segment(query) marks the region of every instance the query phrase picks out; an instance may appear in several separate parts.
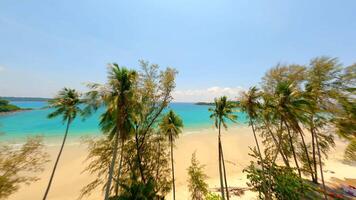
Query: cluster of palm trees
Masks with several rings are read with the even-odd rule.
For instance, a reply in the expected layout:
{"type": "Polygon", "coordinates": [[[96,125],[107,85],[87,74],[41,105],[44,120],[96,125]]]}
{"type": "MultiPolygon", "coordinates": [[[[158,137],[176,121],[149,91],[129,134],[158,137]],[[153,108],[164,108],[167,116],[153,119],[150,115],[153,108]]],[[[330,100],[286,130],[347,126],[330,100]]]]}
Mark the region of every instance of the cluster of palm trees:
{"type": "MultiPolygon", "coordinates": [[[[165,137],[169,141],[171,157],[173,193],[175,200],[174,168],[173,147],[175,138],[177,138],[183,126],[182,120],[171,110],[163,116],[159,123],[158,121],[164,113],[163,111],[168,105],[171,99],[171,92],[174,88],[174,78],[176,71],[170,68],[157,74],[158,65],[149,65],[148,62],[140,61],[143,71],[140,75],[136,70],[130,70],[114,63],[109,66],[108,79],[107,84],[89,84],[90,91],[83,95],[73,89],[65,88],[59,92],[57,96],[49,102],[49,106],[55,110],[47,117],[51,118],[61,116],[66,124],[66,129],[61,147],[58,155],[46,190],[43,199],[47,199],[51,186],[66,140],[69,128],[74,119],[79,115],[85,118],[89,116],[101,107],[105,108],[104,112],[101,116],[99,124],[108,141],[107,145],[111,147],[111,160],[107,174],[107,180],[105,184],[104,200],[120,198],[118,192],[120,186],[124,187],[124,183],[120,182],[122,174],[123,161],[125,158],[124,154],[129,152],[124,152],[126,146],[130,141],[134,141],[136,150],[135,162],[135,166],[130,173],[133,178],[132,182],[137,181],[136,170],[138,168],[140,180],[139,181],[144,187],[152,182],[153,177],[148,177],[151,173],[143,160],[145,144],[155,128],[154,125],[159,124],[159,137],[165,137]],[[119,156],[119,163],[117,167],[117,160],[119,156]],[[112,193],[114,187],[115,194],[112,193]]],[[[132,183],[133,187],[141,184],[132,183]]]]}
{"type": "Polygon", "coordinates": [[[324,198],[327,199],[327,191],[323,171],[323,158],[327,158],[327,152],[334,144],[333,135],[335,131],[345,138],[353,141],[355,137],[355,119],[354,115],[355,103],[355,76],[350,77],[350,73],[355,72],[356,66],[342,67],[336,58],[320,57],[312,60],[308,66],[295,65],[277,66],[265,74],[260,89],[253,87],[239,95],[237,103],[227,101],[226,97],[215,98],[215,107],[208,110],[212,112],[211,118],[215,119],[215,125],[218,130],[218,149],[219,157],[220,189],[222,199],[229,199],[229,192],[227,183],[225,166],[221,140],[221,126],[227,127],[226,120],[236,121],[235,109],[248,114],[248,123],[252,129],[256,147],[255,149],[259,164],[263,173],[261,177],[263,182],[261,189],[265,199],[273,199],[271,181],[266,168],[270,165],[280,164],[276,158],[280,157],[285,167],[298,172],[301,188],[305,184],[304,175],[310,176],[312,182],[318,184],[320,174],[324,198]],[[265,147],[263,152],[259,141],[258,131],[265,147]],[[342,126],[341,118],[346,123],[342,126]]]}
{"type": "MultiPolygon", "coordinates": [[[[278,66],[270,70],[263,79],[260,89],[253,87],[240,95],[237,102],[228,101],[226,96],[215,99],[214,107],[209,108],[215,126],[218,130],[218,155],[221,198],[229,200],[230,197],[221,138],[222,129],[227,127],[228,121],[237,122],[236,108],[247,114],[256,145],[256,150],[259,164],[263,172],[262,177],[264,198],[272,200],[272,189],[266,169],[269,162],[278,165],[278,158],[281,158],[284,165],[292,170],[296,169],[303,186],[303,175],[310,176],[312,182],[318,183],[320,175],[324,191],[324,198],[328,199],[323,174],[323,157],[334,143],[330,128],[336,128],[338,133],[346,138],[355,139],[355,124],[354,79],[348,75],[355,71],[356,65],[343,68],[335,58],[320,57],[312,60],[308,67],[297,65],[278,66]],[[260,137],[265,148],[261,148],[260,137]]],[[[89,84],[90,91],[83,95],[72,89],[65,88],[59,92],[58,96],[50,101],[50,107],[56,109],[48,117],[62,116],[63,122],[67,123],[62,145],[57,158],[43,200],[47,198],[54,176],[67,136],[70,125],[78,115],[87,117],[104,105],[105,110],[100,119],[100,127],[106,138],[111,149],[111,159],[107,173],[107,180],[104,184],[105,190],[105,200],[114,199],[119,199],[119,187],[123,188],[123,168],[128,168],[130,172],[127,176],[132,178],[129,184],[148,185],[153,181],[152,166],[148,164],[144,154],[145,146],[150,137],[158,132],[168,141],[170,147],[173,199],[175,198],[174,155],[173,150],[175,140],[179,135],[183,126],[182,120],[171,110],[162,115],[172,99],[171,94],[175,86],[174,81],[176,71],[169,68],[165,71],[158,73],[158,66],[141,61],[142,71],[138,72],[115,64],[110,65],[107,84],[89,84]],[[132,143],[134,151],[133,160],[127,160],[124,155],[132,152],[125,152],[125,147],[132,143]]],[[[158,161],[161,154],[161,147],[158,141],[158,161]]]]}

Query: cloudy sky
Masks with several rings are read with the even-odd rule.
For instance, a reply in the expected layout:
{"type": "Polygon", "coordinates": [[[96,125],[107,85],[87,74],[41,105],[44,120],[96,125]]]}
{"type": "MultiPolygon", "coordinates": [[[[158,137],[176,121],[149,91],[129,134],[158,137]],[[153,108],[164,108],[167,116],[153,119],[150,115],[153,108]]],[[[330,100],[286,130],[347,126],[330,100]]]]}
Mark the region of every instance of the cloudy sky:
{"type": "Polygon", "coordinates": [[[63,86],[84,90],[83,82],[105,82],[107,63],[114,62],[137,69],[139,59],[146,59],[163,67],[172,66],[180,72],[177,78],[177,88],[174,95],[176,101],[211,101],[215,96],[226,95],[233,98],[243,89],[258,84],[264,73],[271,67],[279,63],[307,63],[313,57],[323,55],[337,57],[346,65],[356,62],[356,0],[335,1],[315,0],[251,0],[247,1],[237,0],[169,0],[155,0],[127,1],[109,0],[105,1],[77,0],[46,1],[34,0],[19,1],[3,0],[0,4],[0,96],[28,96],[51,97],[63,86]]]}

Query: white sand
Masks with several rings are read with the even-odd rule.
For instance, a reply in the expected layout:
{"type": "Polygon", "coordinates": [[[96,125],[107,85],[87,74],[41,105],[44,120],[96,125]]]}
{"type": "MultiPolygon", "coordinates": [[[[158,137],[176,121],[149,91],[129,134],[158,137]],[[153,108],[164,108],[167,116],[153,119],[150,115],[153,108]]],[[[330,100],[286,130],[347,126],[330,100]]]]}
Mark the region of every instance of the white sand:
{"type": "MultiPolygon", "coordinates": [[[[189,193],[187,187],[187,169],[190,164],[191,154],[196,150],[198,159],[202,164],[206,165],[205,170],[206,174],[210,177],[208,183],[211,188],[219,186],[218,171],[217,146],[217,131],[210,129],[192,134],[184,134],[176,142],[175,154],[176,184],[177,199],[181,200],[189,199],[189,193]]],[[[82,145],[70,143],[64,149],[48,198],[50,200],[74,200],[78,198],[81,188],[91,181],[91,177],[87,174],[81,174],[87,163],[83,163],[87,154],[86,147],[82,145]]],[[[231,128],[227,132],[223,131],[223,146],[228,178],[228,182],[229,186],[246,187],[246,175],[242,173],[243,168],[249,164],[251,158],[248,154],[249,150],[248,146],[254,146],[254,142],[252,132],[247,126],[240,128],[231,128]]],[[[8,198],[11,200],[36,199],[41,199],[48,181],[49,176],[56,156],[60,146],[49,146],[48,151],[51,156],[51,162],[47,164],[45,171],[39,175],[40,180],[28,186],[22,186],[18,192],[8,198]]],[[[329,158],[324,169],[329,171],[325,174],[327,181],[332,177],[336,177],[341,179],[348,178],[356,178],[356,167],[346,165],[341,162],[345,145],[345,143],[336,138],[336,148],[330,151],[329,158]]],[[[102,193],[97,191],[86,200],[97,200],[102,198],[102,193]]],[[[253,199],[255,194],[252,192],[247,192],[244,196],[235,199],[253,199]]],[[[167,199],[171,199],[171,195],[167,195],[167,199]]]]}

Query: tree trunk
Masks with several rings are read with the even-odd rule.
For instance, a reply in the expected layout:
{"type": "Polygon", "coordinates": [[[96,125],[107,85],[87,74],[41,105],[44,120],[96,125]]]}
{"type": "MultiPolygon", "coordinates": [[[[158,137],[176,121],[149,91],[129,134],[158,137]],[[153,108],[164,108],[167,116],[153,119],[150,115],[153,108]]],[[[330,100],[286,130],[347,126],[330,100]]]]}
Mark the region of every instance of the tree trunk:
{"type": "Polygon", "coordinates": [[[319,144],[318,140],[318,136],[316,132],[315,134],[316,146],[317,146],[319,161],[320,172],[322,180],[322,183],[324,192],[324,196],[325,200],[327,200],[327,196],[325,184],[324,180],[323,171],[321,156],[319,144]]]}
{"type": "Polygon", "coordinates": [[[46,200],[52,183],[57,166],[63,150],[66,140],[68,134],[69,128],[71,122],[71,118],[68,118],[65,134],[63,139],[61,147],[59,152],[53,169],[51,175],[49,182],[44,195],[43,200],[46,200]]]}
{"type": "Polygon", "coordinates": [[[223,169],[224,180],[225,184],[225,188],[227,200],[229,200],[229,193],[227,181],[226,171],[224,157],[223,152],[222,143],[220,143],[221,157],[223,169]]]}
{"type": "Polygon", "coordinates": [[[311,174],[312,179],[313,183],[315,179],[313,170],[311,162],[308,151],[306,144],[304,139],[303,132],[299,126],[300,125],[295,125],[298,127],[296,127],[300,135],[302,140],[302,144],[306,155],[309,169],[311,174]]]}
{"type": "Polygon", "coordinates": [[[110,190],[113,176],[114,168],[117,156],[118,145],[119,135],[117,132],[115,135],[113,149],[113,155],[109,170],[108,182],[107,183],[105,191],[105,195],[104,199],[107,200],[109,199],[110,194],[110,190]]]}
{"type": "Polygon", "coordinates": [[[124,140],[122,140],[121,145],[120,154],[120,158],[118,172],[117,178],[115,191],[115,195],[118,196],[119,184],[119,179],[121,174],[121,170],[123,158],[123,152],[124,144],[124,140]]]}
{"type": "Polygon", "coordinates": [[[282,147],[282,142],[281,140],[278,142],[275,136],[271,130],[270,129],[266,122],[265,121],[266,128],[267,126],[268,131],[272,137],[273,140],[275,145],[276,146],[278,151],[277,153],[273,160],[274,163],[278,155],[278,152],[281,156],[284,162],[287,167],[290,167],[288,159],[287,159],[282,150],[281,145],[282,147]]]}
{"type": "Polygon", "coordinates": [[[221,149],[220,147],[221,143],[220,130],[221,122],[219,122],[218,133],[218,151],[219,167],[220,183],[220,188],[222,200],[225,200],[225,198],[224,185],[223,180],[222,166],[221,159],[221,149]]]}
{"type": "Polygon", "coordinates": [[[142,161],[140,151],[139,141],[138,138],[138,133],[136,129],[135,131],[135,136],[136,150],[137,158],[137,162],[139,169],[141,178],[144,184],[145,182],[146,184],[146,180],[144,174],[144,170],[142,165],[142,161]]]}
{"type": "MultiPolygon", "coordinates": [[[[315,142],[315,135],[314,128],[315,127],[311,126],[311,130],[309,131],[311,131],[312,139],[312,149],[314,169],[315,178],[313,180],[314,183],[318,184],[318,180],[317,165],[316,157],[315,142]]],[[[311,123],[313,123],[312,121],[311,123]]]]}
{"type": "MultiPolygon", "coordinates": [[[[255,141],[259,156],[261,164],[264,182],[267,184],[267,180],[265,176],[265,170],[262,156],[259,145],[255,131],[254,125],[251,119],[250,118],[250,123],[252,127],[254,137],[255,141]]],[[[272,199],[269,196],[269,189],[268,185],[266,189],[265,187],[265,198],[268,199],[272,199]]],[[[265,183],[264,186],[266,186],[265,183]]]]}
{"type": "Polygon", "coordinates": [[[301,173],[297,159],[297,158],[293,144],[293,139],[291,135],[290,130],[286,122],[284,120],[285,126],[286,126],[289,139],[290,145],[292,150],[293,156],[297,170],[298,170],[299,177],[302,179],[302,177],[301,173]]]}
{"type": "Polygon", "coordinates": [[[174,168],[174,164],[173,149],[173,139],[171,134],[170,133],[169,140],[170,138],[171,153],[171,160],[172,170],[172,174],[173,184],[172,182],[173,186],[173,200],[175,200],[175,183],[174,168]]]}

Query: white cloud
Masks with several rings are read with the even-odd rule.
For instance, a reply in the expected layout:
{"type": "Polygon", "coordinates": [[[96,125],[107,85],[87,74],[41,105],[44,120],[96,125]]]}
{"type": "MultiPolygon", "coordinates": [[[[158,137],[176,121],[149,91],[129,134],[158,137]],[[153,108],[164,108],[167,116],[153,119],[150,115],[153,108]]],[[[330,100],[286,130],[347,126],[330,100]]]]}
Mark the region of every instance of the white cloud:
{"type": "Polygon", "coordinates": [[[237,97],[240,93],[240,92],[244,90],[242,87],[221,87],[215,86],[209,88],[203,89],[183,90],[177,90],[173,93],[174,101],[179,102],[211,102],[215,99],[214,98],[222,96],[226,96],[230,99],[233,99],[237,97]]]}

